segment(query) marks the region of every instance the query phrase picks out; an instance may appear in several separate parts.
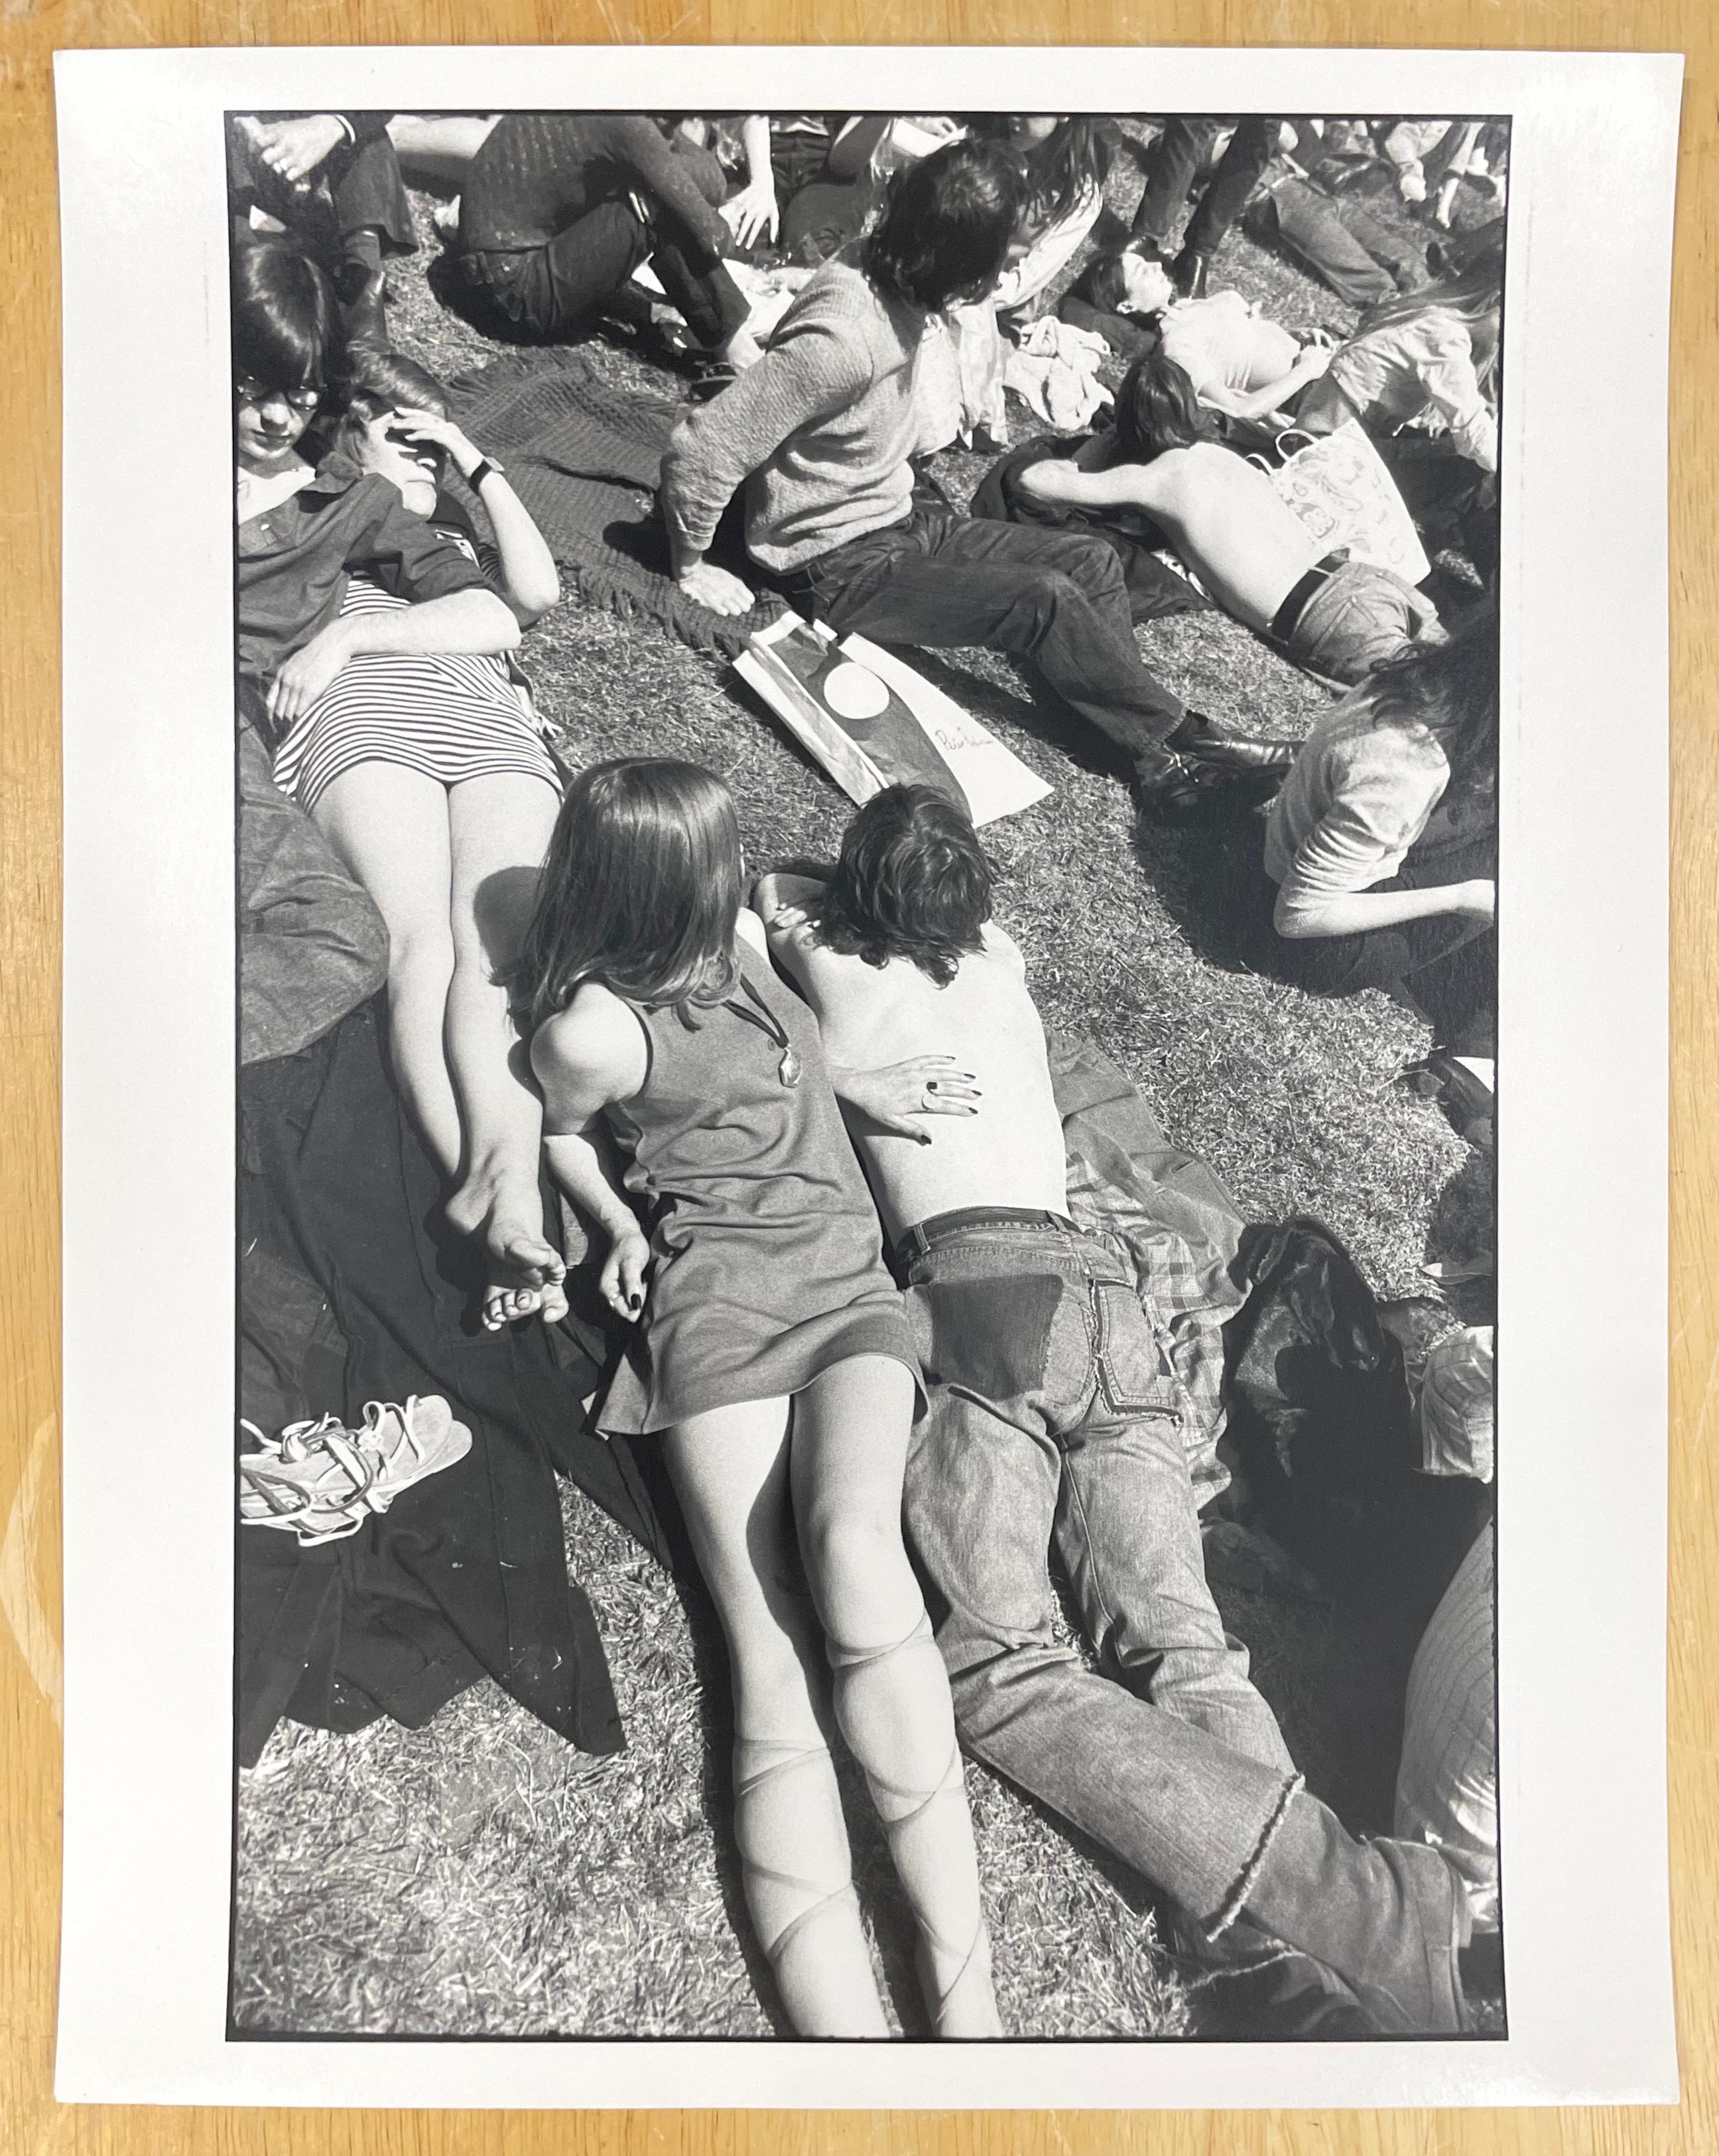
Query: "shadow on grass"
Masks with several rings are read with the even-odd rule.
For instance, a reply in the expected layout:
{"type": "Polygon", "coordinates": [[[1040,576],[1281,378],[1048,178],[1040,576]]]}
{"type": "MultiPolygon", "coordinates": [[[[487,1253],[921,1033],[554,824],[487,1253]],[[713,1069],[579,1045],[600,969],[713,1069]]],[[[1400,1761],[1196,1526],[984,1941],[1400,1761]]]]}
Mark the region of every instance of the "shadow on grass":
{"type": "Polygon", "coordinates": [[[1274,974],[1272,936],[1260,910],[1256,864],[1257,833],[1265,810],[1240,802],[1215,810],[1198,824],[1175,827],[1142,816],[1132,839],[1134,855],[1164,909],[1193,952],[1218,970],[1229,973],[1274,974]]]}

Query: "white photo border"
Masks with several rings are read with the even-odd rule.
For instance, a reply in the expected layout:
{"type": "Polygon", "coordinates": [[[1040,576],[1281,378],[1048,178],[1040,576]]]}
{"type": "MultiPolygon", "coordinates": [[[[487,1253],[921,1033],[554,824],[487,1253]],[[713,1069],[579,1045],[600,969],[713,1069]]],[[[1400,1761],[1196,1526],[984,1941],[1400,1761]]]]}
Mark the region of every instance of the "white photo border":
{"type": "Polygon", "coordinates": [[[1679,57],[1455,51],[567,46],[80,52],[56,61],[64,277],[64,1876],[57,2094],[64,2101],[442,2107],[814,2108],[1399,2106],[1675,2101],[1665,1755],[1668,837],[1666,449],[1670,261],[1681,66],[1679,57]],[[1001,2043],[984,2046],[652,2040],[228,2040],[232,1860],[234,950],[228,224],[222,115],[228,110],[891,109],[1501,113],[1512,122],[1504,421],[1499,1645],[1509,2038],[1369,2044],[1001,2043]]]}

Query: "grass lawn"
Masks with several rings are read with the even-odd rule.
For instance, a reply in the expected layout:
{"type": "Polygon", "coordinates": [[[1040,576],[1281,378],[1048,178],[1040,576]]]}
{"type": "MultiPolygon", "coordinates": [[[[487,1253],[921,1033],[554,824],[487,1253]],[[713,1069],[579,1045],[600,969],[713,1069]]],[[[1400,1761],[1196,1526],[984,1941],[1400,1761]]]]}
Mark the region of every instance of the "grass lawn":
{"type": "MultiPolygon", "coordinates": [[[[301,2032],[708,2036],[783,2033],[767,1969],[747,1938],[729,1827],[722,1666],[708,1615],[576,1491],[562,1496],[570,1563],[593,1599],[629,1735],[614,1759],[584,1759],[488,1683],[467,1692],[416,1733],[385,1722],[346,1738],[282,1724],[255,1770],[240,1777],[234,2004],[242,2028],[301,2032]]],[[[1240,970],[1227,921],[1231,846],[1215,834],[1138,830],[1116,768],[1002,660],[962,651],[927,666],[1055,789],[1045,802],[986,834],[1003,870],[999,916],[1028,953],[1033,988],[1049,1024],[1085,1030],[1124,1066],[1176,1139],[1207,1156],[1251,1219],[1311,1211],[1342,1236],[1381,1297],[1429,1293],[1422,1264],[1488,1241],[1491,1183],[1434,1108],[1392,1086],[1393,1072],[1429,1045],[1424,1024],[1379,994],[1329,1004],[1240,970]]],[[[1177,2035],[1198,2025],[1198,1989],[1162,1949],[1144,1884],[975,1765],[967,1768],[1004,2027],[1020,2035],[1177,2035]]],[[[715,661],[659,630],[567,603],[531,632],[523,656],[569,762],[626,751],[685,755],[721,772],[734,788],[753,861],[830,847],[849,806],[715,661]]],[[[1214,1583],[1311,1784],[1360,1832],[1388,1830],[1399,1681],[1355,1613],[1297,1603],[1255,1579],[1214,1583]]],[[[1193,706],[1270,732],[1305,732],[1326,694],[1224,618],[1203,614],[1141,632],[1152,665],[1193,706]]],[[[390,271],[395,341],[444,375],[483,361],[495,349],[437,301],[425,273],[441,252],[425,198],[414,198],[424,247],[390,271]]],[[[845,1786],[864,1902],[887,1992],[907,2034],[924,2034],[906,1917],[857,1778],[845,1786]]],[[[1219,255],[1214,282],[1235,285],[1292,327],[1349,324],[1353,310],[1236,234],[1219,255]]],[[[970,495],[986,460],[952,452],[940,474],[956,500],[970,495]]],[[[632,355],[594,346],[619,379],[665,379],[632,355]]],[[[1129,159],[1112,179],[1112,208],[1126,216],[1140,181],[1129,159]]]]}

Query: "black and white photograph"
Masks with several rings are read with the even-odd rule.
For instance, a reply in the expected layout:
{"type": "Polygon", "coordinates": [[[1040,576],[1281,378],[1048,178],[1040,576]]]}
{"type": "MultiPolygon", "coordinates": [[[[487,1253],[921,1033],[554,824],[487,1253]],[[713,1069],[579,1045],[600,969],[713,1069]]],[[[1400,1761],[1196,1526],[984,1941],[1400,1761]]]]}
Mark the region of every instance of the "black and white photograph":
{"type": "MultiPolygon", "coordinates": [[[[649,2103],[653,2058],[803,2059],[781,2100],[820,2102],[820,2061],[895,2059],[935,2092],[940,2059],[1055,2057],[1258,2054],[1258,2082],[1305,2052],[1367,2088],[1370,2055],[1463,2102],[1516,2050],[1518,1857],[1525,1962],[1541,1968],[1547,1839],[1516,1826],[1552,1800],[1500,1632],[1511,1587],[1548,1620],[1552,1402],[1542,1328],[1517,1287],[1549,1205],[1505,1210],[1512,1171],[1545,1178],[1546,1063],[1508,991],[1540,871],[1522,739],[1564,723],[1527,629],[1523,387],[1542,240],[1512,165],[1547,186],[1508,80],[1379,72],[1373,102],[1302,54],[1208,63],[1199,106],[1064,54],[1060,112],[1024,111],[1031,66],[970,70],[971,107],[880,110],[964,79],[870,53],[841,110],[842,68],[731,51],[690,113],[697,68],[632,55],[631,96],[547,102],[575,76],[480,69],[456,110],[408,54],[281,54],[205,85],[191,172],[206,269],[180,547],[198,597],[171,632],[233,714],[225,812],[212,696],[196,691],[200,829],[227,828],[182,891],[229,987],[194,1050],[208,1125],[214,1296],[196,1298],[203,1399],[231,1381],[225,1436],[197,1421],[199,1471],[229,1492],[199,1591],[231,1717],[198,1732],[202,2035],[278,2092],[289,2058],[433,2060],[463,2090],[509,2041],[598,2056],[649,2103]]],[[[1664,1909],[1637,1894],[1648,2027],[1664,1909]]],[[[1650,1552],[1659,1463],[1621,1534],[1650,1552]]]]}
{"type": "Polygon", "coordinates": [[[233,2020],[237,2034],[1355,2038],[1503,2032],[1492,1593],[1498,491],[1510,127],[1474,116],[259,112],[231,117],[240,927],[239,1788],[233,2020]]]}

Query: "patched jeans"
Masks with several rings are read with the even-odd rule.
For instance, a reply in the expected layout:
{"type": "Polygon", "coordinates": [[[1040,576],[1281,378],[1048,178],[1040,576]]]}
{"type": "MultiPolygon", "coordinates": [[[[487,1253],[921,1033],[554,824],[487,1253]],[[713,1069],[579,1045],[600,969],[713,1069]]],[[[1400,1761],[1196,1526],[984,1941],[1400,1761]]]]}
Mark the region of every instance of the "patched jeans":
{"type": "Polygon", "coordinates": [[[1173,1373],[1124,1264],[1110,1249],[1054,1215],[971,1209],[943,1214],[909,1231],[898,1247],[930,1407],[916,1430],[906,1482],[906,1531],[928,1584],[962,1738],[970,1749],[1203,1917],[1234,1895],[1280,1817],[1296,1773],[1271,1712],[1249,1679],[1246,1650],[1226,1636],[1207,1585],[1173,1373]],[[1047,1557],[1054,1544],[1100,1670],[1059,1640],[1047,1557]]]}

